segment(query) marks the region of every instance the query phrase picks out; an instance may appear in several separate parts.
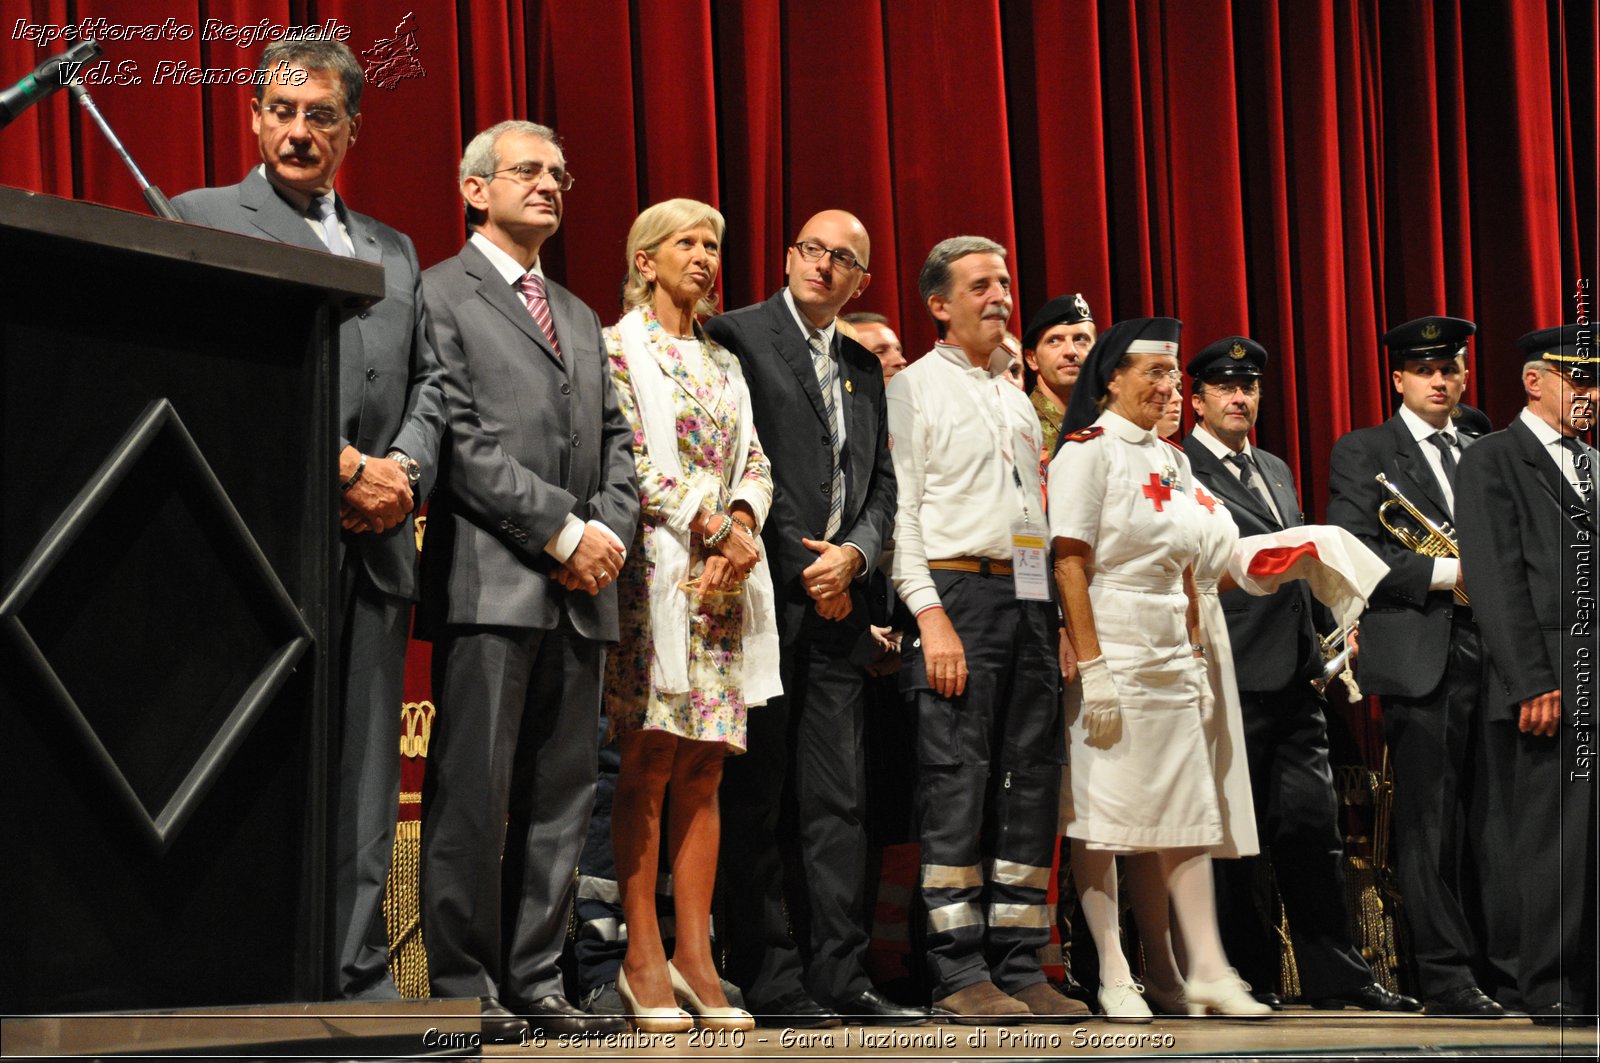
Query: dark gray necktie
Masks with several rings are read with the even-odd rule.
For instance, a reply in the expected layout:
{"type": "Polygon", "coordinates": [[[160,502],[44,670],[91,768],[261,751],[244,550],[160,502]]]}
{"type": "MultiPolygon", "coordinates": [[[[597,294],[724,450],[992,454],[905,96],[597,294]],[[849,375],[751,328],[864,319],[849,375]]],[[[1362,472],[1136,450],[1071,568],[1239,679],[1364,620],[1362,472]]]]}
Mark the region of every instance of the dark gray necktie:
{"type": "Polygon", "coordinates": [[[1441,466],[1446,480],[1453,493],[1455,488],[1457,462],[1454,453],[1455,438],[1453,433],[1448,433],[1441,430],[1434,433],[1426,439],[1440,451],[1441,466]]]}

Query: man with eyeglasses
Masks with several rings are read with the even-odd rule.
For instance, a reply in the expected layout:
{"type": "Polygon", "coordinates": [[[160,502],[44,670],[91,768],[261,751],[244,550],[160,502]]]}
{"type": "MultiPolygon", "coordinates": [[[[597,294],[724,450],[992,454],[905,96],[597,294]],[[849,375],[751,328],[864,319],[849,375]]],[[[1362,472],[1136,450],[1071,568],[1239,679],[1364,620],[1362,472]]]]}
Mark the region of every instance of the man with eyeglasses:
{"type": "Polygon", "coordinates": [[[1064,997],[1047,983],[1038,955],[1049,939],[1053,910],[1047,901],[1064,749],[1058,616],[1048,594],[1047,532],[1039,483],[1040,425],[1026,396],[1003,379],[1010,356],[1002,341],[1014,304],[1005,248],[981,236],[956,236],[936,244],[921,267],[919,286],[940,341],[889,384],[888,405],[899,498],[892,575],[898,594],[917,622],[906,638],[900,686],[914,703],[918,722],[916,819],[921,848],[920,892],[927,912],[926,951],[936,1016],[963,1024],[1076,1021],[1088,1012],[1083,1003],[1064,997]]]}
{"type": "Polygon", "coordinates": [[[335,832],[332,988],[349,999],[398,999],[388,966],[388,938],[383,903],[398,813],[400,713],[411,599],[415,596],[417,556],[413,516],[434,483],[444,416],[438,362],[421,292],[419,264],[410,238],[352,209],[334,191],[335,177],[361,126],[362,67],[347,46],[337,41],[285,40],[265,47],[257,71],[272,75],[257,85],[249,108],[263,163],[234,186],[194,190],[174,198],[174,206],[186,221],[383,265],[387,296],[367,310],[344,312],[339,323],[339,448],[337,476],[342,528],[338,556],[340,677],[342,710],[338,786],[330,821],[335,832]]]}
{"type": "Polygon", "coordinates": [[[1523,1003],[1537,1024],[1594,1025],[1596,1006],[1594,923],[1596,908],[1595,677],[1600,648],[1596,606],[1596,544],[1600,531],[1600,454],[1580,438],[1595,427],[1599,368],[1593,324],[1572,324],[1532,331],[1519,339],[1526,406],[1508,428],[1484,437],[1464,455],[1458,472],[1458,509],[1463,569],[1489,661],[1485,698],[1491,741],[1507,747],[1512,764],[1514,806],[1488,810],[1516,823],[1509,855],[1518,871],[1514,907],[1519,917],[1518,986],[1523,1003]]]}
{"type": "Polygon", "coordinates": [[[1441,529],[1453,525],[1460,510],[1456,495],[1457,467],[1475,437],[1463,429],[1457,413],[1466,382],[1465,352],[1477,325],[1459,317],[1427,316],[1398,325],[1383,335],[1400,409],[1385,423],[1349,432],[1336,442],[1330,455],[1328,520],[1354,533],[1390,566],[1361,619],[1361,654],[1354,667],[1361,690],[1382,700],[1385,735],[1393,768],[1393,846],[1419,988],[1427,1014],[1481,1018],[1504,1017],[1505,1009],[1482,990],[1491,974],[1470,909],[1476,880],[1484,891],[1487,918],[1518,903],[1497,890],[1491,852],[1494,818],[1474,814],[1474,807],[1493,782],[1472,766],[1483,735],[1482,702],[1483,659],[1475,611],[1465,598],[1461,562],[1443,543],[1427,546],[1430,532],[1396,506],[1379,516],[1390,495],[1375,477],[1384,476],[1425,519],[1441,529]],[[1423,551],[1401,542],[1384,522],[1412,532],[1423,551]]]}
{"type": "Polygon", "coordinates": [[[633,439],[612,387],[595,313],[541,270],[540,252],[559,227],[573,179],[554,130],[528,121],[506,121],[483,130],[467,145],[458,172],[471,236],[459,254],[427,270],[423,288],[436,329],[450,416],[449,444],[424,550],[422,619],[434,641],[433,679],[437,708],[423,800],[422,925],[435,995],[482,997],[485,1032],[512,1042],[530,1027],[552,1035],[620,1032],[621,1016],[589,1015],[566,1000],[558,961],[565,938],[577,865],[595,797],[601,688],[606,644],[619,638],[616,578],[640,516],[633,439]]]}
{"type": "MultiPolygon", "coordinates": [[[[1265,843],[1289,923],[1304,997],[1318,1007],[1415,1012],[1421,1005],[1380,986],[1352,943],[1345,889],[1344,856],[1323,699],[1310,684],[1322,671],[1318,626],[1331,631],[1331,618],[1313,602],[1305,581],[1296,581],[1263,598],[1232,589],[1221,594],[1233,656],[1258,834],[1265,843]]],[[[1199,350],[1186,369],[1195,383],[1190,403],[1198,422],[1183,443],[1196,479],[1226,504],[1241,536],[1267,534],[1303,524],[1294,476],[1285,461],[1252,445],[1249,438],[1258,418],[1267,350],[1249,337],[1227,336],[1199,350]]],[[[1226,952],[1263,1002],[1282,1007],[1274,988],[1280,970],[1276,926],[1255,902],[1258,857],[1213,860],[1219,921],[1226,952]]]]}
{"type": "Polygon", "coordinates": [[[810,218],[785,252],[786,286],[767,300],[708,320],[707,333],[738,356],[750,385],[756,429],[771,461],[777,489],[762,535],[777,594],[783,695],[750,715],[748,754],[727,761],[721,788],[722,838],[720,860],[729,979],[742,988],[748,1007],[765,1026],[816,1027],[850,1021],[899,1024],[925,1022],[925,1013],[890,1002],[873,987],[864,965],[867,944],[864,722],[865,674],[849,654],[867,627],[866,578],[878,562],[894,518],[895,486],[888,446],[881,366],[871,354],[837,328],[836,315],[869,285],[869,236],[858,218],[842,210],[826,210],[810,218]],[[787,930],[783,866],[775,832],[788,785],[797,816],[802,869],[787,910],[809,915],[802,953],[787,930]]]}

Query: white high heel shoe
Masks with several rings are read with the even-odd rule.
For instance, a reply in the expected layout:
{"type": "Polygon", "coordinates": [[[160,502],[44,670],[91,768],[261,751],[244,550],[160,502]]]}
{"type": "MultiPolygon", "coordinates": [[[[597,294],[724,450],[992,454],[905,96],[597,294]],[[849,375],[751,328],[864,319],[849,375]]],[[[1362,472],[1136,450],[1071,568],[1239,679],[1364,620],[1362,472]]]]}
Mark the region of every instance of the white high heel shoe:
{"type": "Polygon", "coordinates": [[[1123,979],[1108,987],[1102,986],[1097,995],[1103,1018],[1108,1022],[1149,1023],[1154,1019],[1152,1013],[1142,994],[1144,987],[1130,980],[1123,979]]]}
{"type": "Polygon", "coordinates": [[[1232,968],[1222,979],[1208,982],[1189,979],[1183,993],[1190,1016],[1204,1016],[1210,1011],[1229,1016],[1261,1018],[1272,1014],[1271,1007],[1256,1000],[1249,992],[1250,986],[1232,968]]]}
{"type": "Polygon", "coordinates": [[[712,1030],[751,1030],[756,1025],[753,1016],[745,1010],[731,1006],[713,1007],[704,1004],[675,966],[669,960],[668,971],[674,993],[679,1001],[687,1004],[704,1028],[712,1030]]]}
{"type": "Polygon", "coordinates": [[[617,973],[616,986],[629,1022],[637,1029],[647,1033],[672,1033],[690,1031],[694,1025],[694,1017],[679,1007],[655,1008],[641,1007],[631,992],[623,970],[619,967],[617,973]]]}

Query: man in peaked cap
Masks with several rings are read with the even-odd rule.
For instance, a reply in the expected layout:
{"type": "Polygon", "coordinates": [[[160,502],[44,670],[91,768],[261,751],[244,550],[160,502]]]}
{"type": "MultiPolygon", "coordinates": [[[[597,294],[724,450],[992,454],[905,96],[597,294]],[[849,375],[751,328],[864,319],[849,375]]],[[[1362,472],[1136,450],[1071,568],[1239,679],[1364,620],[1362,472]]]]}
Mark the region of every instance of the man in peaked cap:
{"type": "Polygon", "coordinates": [[[1047,466],[1053,455],[1062,420],[1083,362],[1096,340],[1097,331],[1089,305],[1081,292],[1054,297],[1035,314],[1022,338],[1023,355],[1026,366],[1036,374],[1036,382],[1030,397],[1041,424],[1044,447],[1042,462],[1047,466]]]}
{"type": "Polygon", "coordinates": [[[1596,356],[1593,326],[1567,325],[1530,332],[1518,341],[1526,359],[1521,371],[1527,406],[1509,427],[1486,437],[1462,460],[1458,493],[1463,564],[1490,663],[1484,697],[1492,738],[1512,746],[1516,826],[1511,845],[1520,887],[1511,905],[1521,917],[1517,988],[1535,1022],[1571,1024],[1582,1014],[1592,1026],[1595,1012],[1596,811],[1593,754],[1596,661],[1600,659],[1594,576],[1600,519],[1596,507],[1600,456],[1579,437],[1594,427],[1600,356],[1596,356]]]}
{"type": "Polygon", "coordinates": [[[1382,473],[1431,523],[1442,527],[1455,521],[1457,464],[1474,437],[1456,429],[1450,416],[1465,389],[1465,345],[1477,326],[1460,318],[1433,316],[1407,321],[1381,337],[1389,352],[1392,385],[1403,401],[1397,413],[1383,424],[1346,433],[1331,451],[1329,521],[1350,530],[1387,562],[1391,571],[1376,588],[1362,622],[1362,650],[1355,669],[1362,690],[1380,696],[1394,773],[1394,847],[1420,989],[1427,1013],[1484,1018],[1501,1017],[1505,1010],[1480,989],[1483,950],[1467,914],[1462,878],[1482,877],[1487,891],[1493,875],[1480,876],[1485,844],[1483,820],[1473,821],[1467,804],[1473,791],[1472,746],[1481,733],[1481,645],[1473,609],[1462,601],[1461,563],[1456,556],[1426,556],[1401,543],[1380,521],[1379,508],[1390,496],[1375,477],[1382,473]]]}
{"type": "MultiPolygon", "coordinates": [[[[1351,942],[1343,865],[1344,860],[1323,699],[1309,684],[1322,668],[1316,617],[1331,630],[1326,612],[1315,607],[1306,584],[1297,580],[1268,597],[1253,597],[1238,589],[1221,594],[1232,647],[1258,832],[1267,845],[1291,930],[1304,996],[1321,1008],[1352,1006],[1369,1010],[1416,1011],[1421,1005],[1378,984],[1351,942]]],[[[1241,535],[1267,534],[1303,524],[1293,472],[1281,459],[1252,445],[1248,437],[1257,420],[1268,351],[1249,337],[1229,336],[1200,349],[1186,368],[1195,385],[1190,401],[1198,423],[1183,443],[1196,478],[1226,503],[1241,535]]],[[[1276,936],[1253,904],[1256,857],[1213,862],[1220,921],[1226,952],[1253,986],[1269,987],[1277,983],[1276,936]]],[[[1258,997],[1277,1004],[1270,993],[1258,988],[1258,997]]]]}

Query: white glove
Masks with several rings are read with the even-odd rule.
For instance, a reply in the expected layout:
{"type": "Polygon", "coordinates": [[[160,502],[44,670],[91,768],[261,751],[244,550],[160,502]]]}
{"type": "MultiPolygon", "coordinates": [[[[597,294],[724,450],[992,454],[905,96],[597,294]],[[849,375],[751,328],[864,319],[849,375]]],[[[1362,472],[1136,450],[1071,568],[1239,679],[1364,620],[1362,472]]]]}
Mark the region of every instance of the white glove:
{"type": "Polygon", "coordinates": [[[1082,715],[1086,732],[1092,744],[1108,747],[1120,738],[1122,726],[1122,713],[1118,691],[1105,659],[1102,655],[1091,660],[1077,662],[1082,692],[1082,715]]]}
{"type": "Polygon", "coordinates": [[[1215,697],[1206,660],[1202,658],[1194,658],[1194,669],[1198,686],[1198,706],[1203,729],[1210,730],[1215,711],[1215,697]]]}

